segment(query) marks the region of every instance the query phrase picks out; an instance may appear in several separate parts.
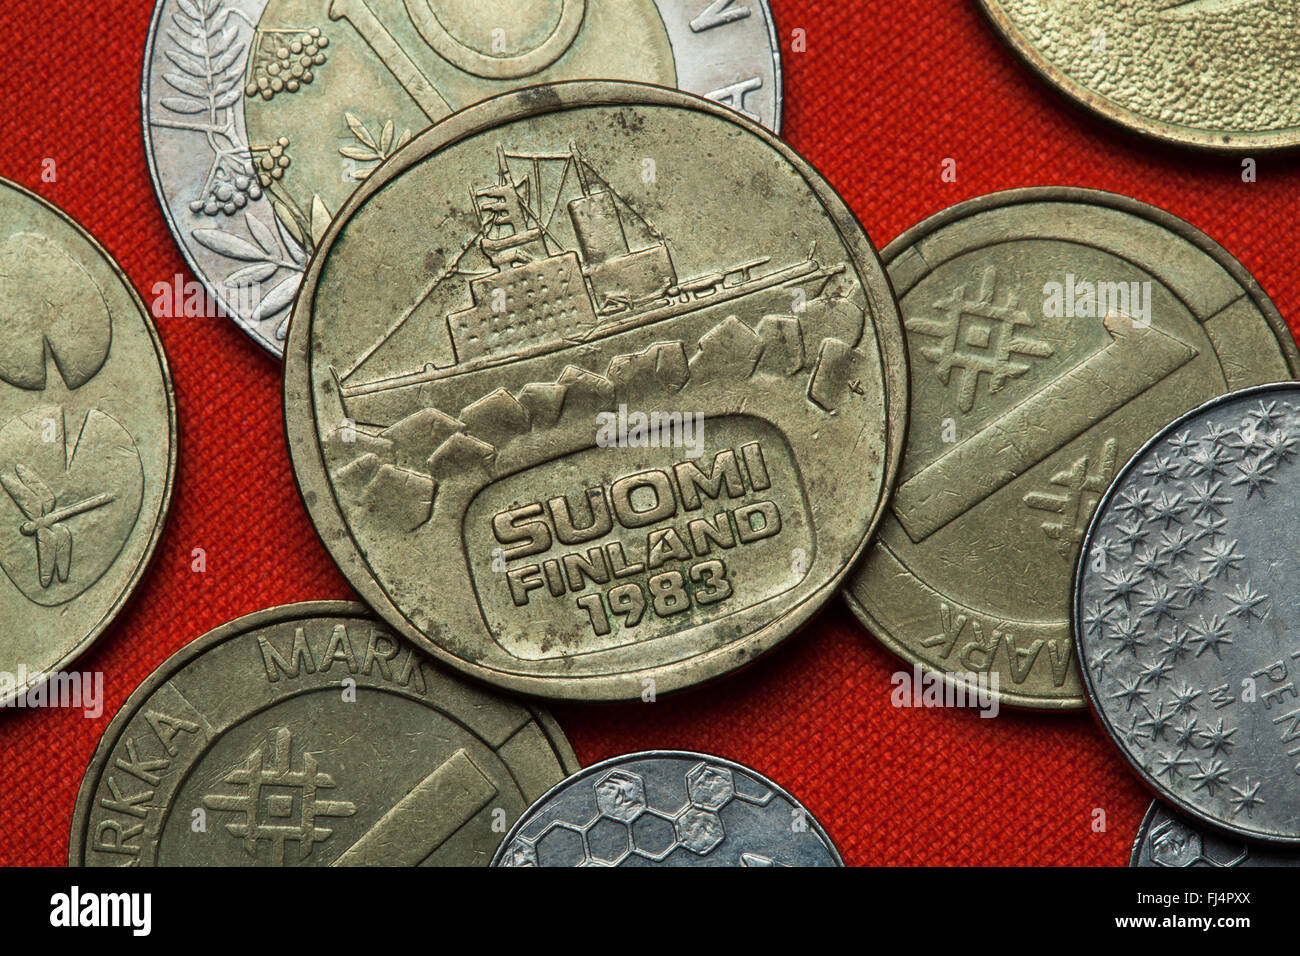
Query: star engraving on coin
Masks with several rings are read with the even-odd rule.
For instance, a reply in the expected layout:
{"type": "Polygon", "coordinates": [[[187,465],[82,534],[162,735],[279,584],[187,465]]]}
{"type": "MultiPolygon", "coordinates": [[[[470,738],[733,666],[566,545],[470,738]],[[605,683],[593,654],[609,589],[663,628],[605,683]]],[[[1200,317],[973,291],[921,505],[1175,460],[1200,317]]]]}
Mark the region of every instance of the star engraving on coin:
{"type": "MultiPolygon", "coordinates": [[[[1080,658],[1086,662],[1115,641],[1133,653],[1108,660],[1105,669],[1087,668],[1087,683],[1097,712],[1134,766],[1170,800],[1192,815],[1246,837],[1300,843],[1300,797],[1290,785],[1300,753],[1292,726],[1300,717],[1300,696],[1293,675],[1300,666],[1295,605],[1279,596],[1294,593],[1300,571],[1287,540],[1295,513],[1281,493],[1264,496],[1248,484],[1222,484],[1215,493],[1215,511],[1223,520],[1196,547],[1167,553],[1163,571],[1188,583],[1172,592],[1151,568],[1137,572],[1132,558],[1096,560],[1086,545],[1079,564],[1075,605],[1080,658]],[[1144,642],[1124,620],[1097,617],[1096,604],[1116,595],[1121,581],[1125,597],[1162,611],[1149,617],[1144,642]],[[1139,701],[1152,716],[1134,739],[1128,732],[1129,711],[1139,701]]],[[[1189,495],[1207,500],[1189,465],[1210,449],[1222,449],[1230,466],[1254,475],[1264,465],[1280,489],[1296,487],[1295,466],[1262,449],[1285,447],[1289,437],[1300,433],[1300,386],[1280,385],[1249,389],[1217,399],[1162,430],[1122,470],[1096,512],[1089,539],[1111,534],[1136,502],[1145,502],[1140,519],[1146,527],[1187,530],[1196,516],[1193,508],[1174,506],[1189,495]],[[1176,475],[1158,494],[1152,466],[1158,459],[1173,463],[1176,475]]]]}

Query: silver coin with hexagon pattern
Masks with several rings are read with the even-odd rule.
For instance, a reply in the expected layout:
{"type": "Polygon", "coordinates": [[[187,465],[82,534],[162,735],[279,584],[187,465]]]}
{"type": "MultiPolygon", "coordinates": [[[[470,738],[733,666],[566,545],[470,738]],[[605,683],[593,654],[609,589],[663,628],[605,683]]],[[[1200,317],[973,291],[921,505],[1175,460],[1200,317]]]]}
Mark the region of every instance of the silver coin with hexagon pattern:
{"type": "Polygon", "coordinates": [[[1300,383],[1286,383],[1241,390],[1211,401],[1167,426],[1127,463],[1100,502],[1081,555],[1075,587],[1074,629],[1091,703],[1120,750],[1150,785],[1188,815],[1247,839],[1300,844],[1300,633],[1300,563],[1296,493],[1300,472],[1300,383]]]}
{"type": "Polygon", "coordinates": [[[843,866],[840,856],[823,828],[793,796],[755,771],[723,758],[683,751],[650,751],[613,758],[579,771],[544,795],[523,815],[500,846],[491,865],[513,867],[592,866],[843,866]]]}
{"type": "Polygon", "coordinates": [[[1247,842],[1220,834],[1197,823],[1156,801],[1150,807],[1143,821],[1132,850],[1129,867],[1155,868],[1215,868],[1300,866],[1300,853],[1293,848],[1282,848],[1247,842]]]}

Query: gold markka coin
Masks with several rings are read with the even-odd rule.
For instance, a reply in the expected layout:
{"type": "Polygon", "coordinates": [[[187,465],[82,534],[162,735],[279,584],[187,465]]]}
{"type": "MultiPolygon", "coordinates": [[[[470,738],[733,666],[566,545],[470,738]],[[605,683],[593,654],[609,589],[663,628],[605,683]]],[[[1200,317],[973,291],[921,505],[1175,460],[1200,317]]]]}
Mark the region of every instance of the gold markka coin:
{"type": "Polygon", "coordinates": [[[89,234],[61,211],[16,184],[0,179],[0,411],[0,612],[6,621],[0,648],[0,701],[7,705],[38,687],[52,693],[80,685],[44,683],[43,679],[67,667],[104,632],[140,582],[159,540],[171,499],[177,455],[176,408],[167,361],[149,312],[121,269],[89,234]]]}
{"type": "MultiPolygon", "coordinates": [[[[997,696],[1008,705],[1047,709],[1082,709],[1085,697],[1069,626],[1073,573],[1087,524],[1116,471],[1159,428],[1208,399],[1245,386],[1291,378],[1300,367],[1300,353],[1276,308],[1246,270],[1210,238],[1172,215],[1132,199],[1090,190],[1052,187],[999,192],[951,207],[905,233],[883,252],[904,316],[912,365],[911,412],[907,446],[894,498],[872,548],[846,584],[846,601],[871,633],[902,658],[967,689],[997,677],[997,696]]],[[[1135,553],[1136,562],[1162,562],[1162,540],[1155,536],[1135,553]]]]}
{"type": "Polygon", "coordinates": [[[1300,146],[1300,7],[1292,0],[1106,0],[1083,3],[1076,0],[976,0],[995,30],[1032,71],[1083,108],[1137,133],[1180,145],[1222,151],[1251,151],[1300,146]]]}
{"type": "Polygon", "coordinates": [[[901,323],[879,258],[850,211],[809,165],[761,127],[703,99],[640,84],[578,82],[512,93],[463,112],[428,132],[373,175],[331,228],[295,307],[285,369],[286,428],[296,477],[318,532],[345,575],[382,617],[440,659],[478,678],[523,692],[575,699],[632,699],[699,683],[745,664],[805,623],[835,590],[878,521],[901,451],[906,389],[901,323]]]}
{"type": "Polygon", "coordinates": [[[272,608],[239,618],[195,640],[170,657],[132,694],[105,732],[82,781],[70,829],[70,866],[342,866],[487,865],[506,832],[534,800],[579,768],[571,747],[549,714],[455,679],[369,614],[362,605],[344,602],[311,602],[272,608]]]}

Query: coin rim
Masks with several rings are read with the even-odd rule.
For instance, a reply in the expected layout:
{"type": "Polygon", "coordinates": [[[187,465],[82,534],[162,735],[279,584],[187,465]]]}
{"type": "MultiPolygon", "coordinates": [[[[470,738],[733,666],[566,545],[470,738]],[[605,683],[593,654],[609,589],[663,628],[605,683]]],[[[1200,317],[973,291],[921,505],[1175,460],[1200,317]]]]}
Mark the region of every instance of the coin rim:
{"type": "Polygon", "coordinates": [[[781,44],[774,12],[771,8],[770,0],[755,0],[759,5],[765,20],[774,67],[775,99],[774,119],[770,132],[777,137],[781,136],[784,117],[784,77],[781,44]]]}
{"type": "Polygon", "coordinates": [[[1117,128],[1170,145],[1212,154],[1241,155],[1251,152],[1282,152],[1300,147],[1300,125],[1283,130],[1254,133],[1237,131],[1211,131],[1160,121],[1119,105],[1112,100],[1088,89],[1043,56],[1038,47],[1030,43],[1002,9],[993,7],[993,0],[972,0],[1003,43],[1014,54],[1017,60],[1040,80],[1075,106],[1117,128]]]}
{"type": "Polygon", "coordinates": [[[275,358],[275,352],[256,329],[256,325],[230,306],[227,297],[199,266],[195,256],[181,237],[182,231],[173,214],[156,165],[150,117],[151,67],[154,57],[155,42],[159,34],[164,7],[175,0],[156,0],[146,39],[142,64],[141,97],[141,132],[150,181],[173,244],[180,252],[185,264],[202,285],[210,298],[220,306],[221,312],[263,351],[275,358]]]}
{"type": "MultiPolygon", "coordinates": [[[[168,412],[168,461],[162,495],[150,537],[140,558],[117,597],[86,635],[44,672],[46,681],[51,674],[59,672],[88,651],[121,614],[135,593],[153,561],[170,513],[176,481],[179,445],[178,411],[174,385],[167,356],[152,316],[138,291],[121,266],[98,239],[68,213],[40,195],[9,179],[0,176],[0,187],[7,187],[40,205],[66,223],[98,253],[127,292],[150,336],[161,374],[168,412]]],[[[7,708],[20,696],[43,684],[43,679],[0,698],[0,709],[7,708]]]]}
{"type": "Polygon", "coordinates": [[[1157,813],[1163,804],[1158,800],[1153,800],[1145,813],[1137,831],[1131,850],[1128,864],[1129,868],[1141,868],[1140,863],[1142,849],[1145,844],[1151,826],[1157,813]]]}
{"type": "MultiPolygon", "coordinates": [[[[1147,220],[1196,246],[1227,272],[1260,311],[1274,333],[1292,376],[1300,375],[1300,347],[1274,302],[1251,272],[1222,245],[1193,224],[1160,207],[1114,192],[1074,186],[1033,186],[991,192],[951,205],[914,225],[884,247],[880,253],[887,272],[897,259],[929,236],[956,222],[1000,208],[1035,203],[1060,203],[1095,206],[1115,210],[1147,220]]],[[[848,584],[841,591],[846,605],[873,638],[906,663],[923,668],[921,672],[940,677],[948,688],[970,690],[969,685],[937,670],[908,650],[903,642],[893,637],[854,597],[848,584]]],[[[1087,691],[1080,697],[1037,697],[1001,690],[994,695],[1001,705],[1029,711],[1074,712],[1087,709],[1087,691]]],[[[1076,666],[1082,669],[1076,650],[1076,666]]],[[[1071,642],[1075,638],[1071,621],[1071,642]]],[[[865,564],[865,553],[859,565],[865,564]]]]}
{"type": "MultiPolygon", "coordinates": [[[[151,121],[151,71],[156,40],[159,35],[164,6],[175,0],[156,0],[147,35],[142,63],[141,98],[141,129],[146,160],[153,190],[173,243],[177,247],[190,271],[198,280],[211,298],[219,304],[224,315],[236,324],[243,333],[276,362],[282,363],[288,344],[287,335],[280,350],[258,329],[258,325],[231,306],[226,295],[199,265],[188,244],[181,238],[183,231],[174,216],[155,161],[151,121]]],[[[774,67],[774,117],[771,133],[780,136],[784,117],[784,79],[782,53],[775,17],[768,0],[753,0],[759,5],[766,24],[774,67]]],[[[439,122],[443,122],[487,100],[483,100],[450,114],[439,122]]],[[[660,16],[657,0],[651,0],[660,16]]],[[[299,288],[307,279],[304,271],[299,288]]],[[[333,219],[342,214],[345,204],[333,219]]]]}
{"type": "Polygon", "coordinates": [[[663,749],[654,749],[615,756],[582,768],[551,788],[529,806],[506,834],[489,864],[493,868],[498,867],[507,847],[516,837],[518,832],[543,805],[560,793],[589,776],[610,768],[622,766],[630,762],[645,759],[682,758],[720,765],[758,779],[803,811],[806,818],[821,837],[829,850],[835,865],[841,868],[845,865],[836,845],[825,828],[806,806],[789,792],[762,773],[736,761],[696,751],[663,749]]]}
{"type": "MultiPolygon", "coordinates": [[[[269,626],[296,620],[342,617],[382,623],[363,603],[339,600],[318,600],[279,605],[246,614],[212,629],[182,646],[160,663],[125,700],[101,735],[79,785],[69,830],[68,867],[84,866],[86,834],[95,795],[104,771],[124,731],[145,703],[181,669],[214,647],[232,639],[269,626]]],[[[533,715],[566,774],[576,773],[581,766],[569,741],[552,715],[529,702],[502,695],[508,702],[522,707],[533,715]]]]}
{"type": "Polygon", "coordinates": [[[387,623],[450,667],[495,686],[548,698],[581,701],[623,701],[637,699],[641,692],[638,679],[653,678],[659,695],[694,687],[731,673],[768,652],[808,622],[829,603],[870,544],[887,507],[899,470],[905,440],[910,383],[901,315],[886,266],[854,212],[829,182],[806,160],[766,128],[708,99],[650,84],[613,81],[568,81],[511,91],[471,106],[425,131],[373,173],[335,217],[312,258],[294,306],[285,351],[283,405],[286,441],[296,484],[317,535],[348,582],[387,623]],[[682,660],[614,674],[571,677],[540,677],[500,671],[456,656],[417,629],[374,577],[341,510],[325,468],[311,392],[311,335],[315,294],[324,263],[342,231],[363,204],[407,170],[468,139],[503,126],[560,111],[623,106],[668,107],[704,113],[744,128],[790,164],[819,202],[855,267],[871,312],[871,327],[881,360],[885,427],[881,485],[862,539],[841,569],[801,602],[741,640],[682,660]]]}
{"type": "Polygon", "coordinates": [[[1158,431],[1142,445],[1116,474],[1114,479],[1099,501],[1084,537],[1074,576],[1070,621],[1076,657],[1084,677],[1084,684],[1090,710],[1125,761],[1152,793],[1181,812],[1217,830],[1246,840],[1279,845],[1300,845],[1300,822],[1291,834],[1275,834],[1245,829],[1214,817],[1185,801],[1177,794],[1167,789],[1133,759],[1104,712],[1083,655],[1083,643],[1078,625],[1082,615],[1082,586],[1091,544],[1101,515],[1139,460],[1176,430],[1196,418],[1221,406],[1258,395],[1281,391],[1291,392],[1300,398],[1300,381],[1269,383],[1243,388],[1212,399],[1183,414],[1158,431]]]}

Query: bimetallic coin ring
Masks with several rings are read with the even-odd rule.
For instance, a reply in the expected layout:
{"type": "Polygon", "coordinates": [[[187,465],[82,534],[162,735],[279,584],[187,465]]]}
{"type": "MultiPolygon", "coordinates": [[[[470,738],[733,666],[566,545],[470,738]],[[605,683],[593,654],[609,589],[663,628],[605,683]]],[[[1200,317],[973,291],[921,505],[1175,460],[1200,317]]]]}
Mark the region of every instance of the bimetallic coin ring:
{"type": "Polygon", "coordinates": [[[310,256],[349,194],[383,162],[428,126],[465,107],[507,90],[560,80],[603,78],[649,82],[703,95],[779,131],[782,106],[780,48],[767,0],[718,5],[684,0],[282,0],[158,0],[144,58],[142,113],[147,156],[154,186],[171,230],[186,259],[219,309],[272,355],[282,355],[291,306],[310,256]]]}

